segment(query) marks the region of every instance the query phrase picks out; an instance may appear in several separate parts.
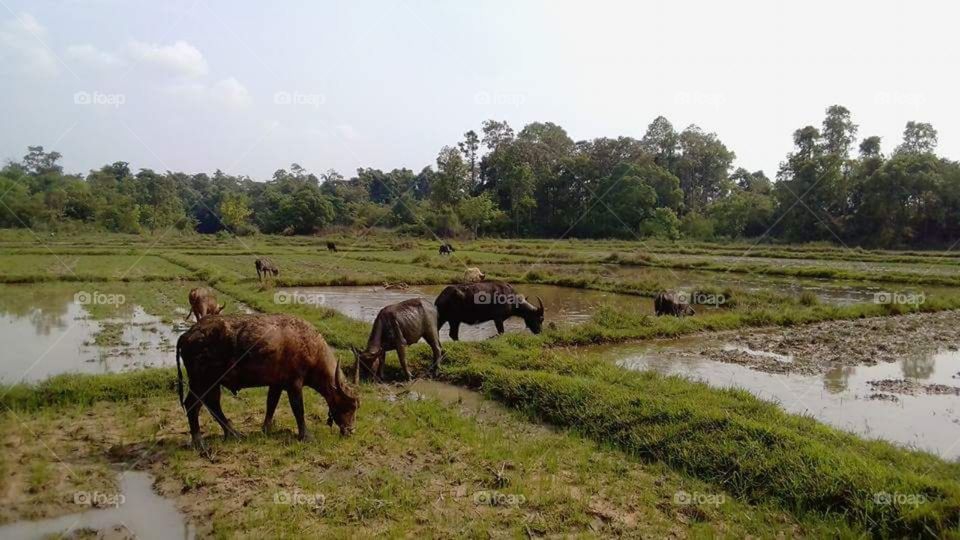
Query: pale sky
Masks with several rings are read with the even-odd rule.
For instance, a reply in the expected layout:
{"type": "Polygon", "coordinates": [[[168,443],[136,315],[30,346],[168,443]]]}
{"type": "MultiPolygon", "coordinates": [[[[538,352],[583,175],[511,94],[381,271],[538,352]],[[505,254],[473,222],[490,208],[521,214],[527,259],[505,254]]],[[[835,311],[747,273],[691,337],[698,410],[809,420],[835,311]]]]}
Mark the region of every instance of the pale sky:
{"type": "Polygon", "coordinates": [[[517,130],[531,121],[551,121],[563,126],[574,140],[623,135],[641,138],[651,119],[664,114],[678,130],[692,123],[717,134],[737,155],[737,165],[772,175],[792,145],[791,132],[807,124],[820,125],[826,107],[837,102],[850,108],[863,136],[882,135],[887,153],[897,144],[907,120],[930,121],[940,133],[939,154],[960,159],[960,42],[956,32],[960,3],[943,1],[668,2],[610,1],[385,1],[299,2],[60,0],[0,0],[0,159],[21,158],[30,144],[61,152],[68,172],[83,172],[117,160],[162,171],[211,172],[218,168],[262,180],[294,161],[317,173],[333,168],[350,177],[358,166],[419,168],[435,162],[436,152],[488,118],[507,120],[517,130]]]}

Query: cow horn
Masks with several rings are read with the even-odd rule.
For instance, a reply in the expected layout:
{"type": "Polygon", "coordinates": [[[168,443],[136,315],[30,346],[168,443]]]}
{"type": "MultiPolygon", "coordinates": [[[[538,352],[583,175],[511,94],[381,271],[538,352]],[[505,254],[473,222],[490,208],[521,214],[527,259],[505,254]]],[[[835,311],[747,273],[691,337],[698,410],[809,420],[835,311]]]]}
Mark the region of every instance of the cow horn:
{"type": "Polygon", "coordinates": [[[340,378],[340,361],[338,357],[336,364],[334,375],[334,388],[339,391],[342,390],[340,378]]]}
{"type": "Polygon", "coordinates": [[[537,298],[539,306],[538,309],[538,313],[542,315],[544,312],[544,306],[542,300],[538,295],[537,298]]]}

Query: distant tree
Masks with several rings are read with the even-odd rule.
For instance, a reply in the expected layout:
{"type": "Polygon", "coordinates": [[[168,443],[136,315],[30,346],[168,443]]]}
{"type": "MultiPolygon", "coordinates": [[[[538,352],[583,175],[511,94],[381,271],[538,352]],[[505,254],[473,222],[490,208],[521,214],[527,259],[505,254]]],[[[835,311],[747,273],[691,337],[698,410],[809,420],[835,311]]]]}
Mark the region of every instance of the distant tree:
{"type": "Polygon", "coordinates": [[[501,145],[512,142],[514,138],[514,132],[507,122],[503,121],[496,121],[491,119],[483,122],[482,127],[482,131],[483,135],[482,140],[483,145],[491,152],[501,145]]]}
{"type": "Polygon", "coordinates": [[[479,172],[478,165],[478,153],[480,145],[480,140],[477,134],[473,130],[469,130],[464,135],[464,140],[458,143],[458,147],[469,166],[469,179],[467,187],[468,191],[473,191],[478,184],[478,176],[479,172]]]}
{"type": "Polygon", "coordinates": [[[649,125],[641,143],[654,158],[656,164],[670,171],[675,171],[674,167],[678,156],[680,142],[679,137],[672,124],[664,116],[658,116],[649,125]]]}
{"type": "Polygon", "coordinates": [[[469,169],[459,151],[446,145],[440,152],[437,158],[437,173],[432,179],[432,183],[430,187],[430,198],[435,208],[452,207],[464,197],[466,179],[469,173],[469,169]]]}
{"type": "Polygon", "coordinates": [[[478,235],[481,229],[488,227],[496,221],[502,214],[488,192],[477,196],[465,198],[458,203],[457,212],[461,223],[470,229],[474,236],[478,235]]]}
{"type": "Polygon", "coordinates": [[[827,108],[821,131],[826,153],[835,155],[846,159],[855,140],[858,126],[852,122],[850,110],[840,105],[834,105],[827,108]]]}
{"type": "Polygon", "coordinates": [[[937,145],[938,139],[938,133],[930,123],[908,121],[903,134],[903,143],[897,148],[896,153],[920,154],[933,153],[937,145]]]}
{"type": "Polygon", "coordinates": [[[860,159],[866,159],[877,158],[882,157],[881,142],[881,137],[877,136],[871,136],[864,139],[859,146],[860,159]]]}
{"type": "Polygon", "coordinates": [[[244,231],[249,221],[252,211],[249,207],[246,197],[239,194],[227,194],[220,203],[218,209],[221,219],[228,229],[237,233],[244,231]]]}
{"type": "Polygon", "coordinates": [[[28,154],[24,156],[22,162],[23,166],[28,173],[34,175],[42,175],[51,173],[58,174],[62,174],[62,167],[57,163],[62,156],[59,152],[44,152],[43,146],[28,146],[28,154]]]}

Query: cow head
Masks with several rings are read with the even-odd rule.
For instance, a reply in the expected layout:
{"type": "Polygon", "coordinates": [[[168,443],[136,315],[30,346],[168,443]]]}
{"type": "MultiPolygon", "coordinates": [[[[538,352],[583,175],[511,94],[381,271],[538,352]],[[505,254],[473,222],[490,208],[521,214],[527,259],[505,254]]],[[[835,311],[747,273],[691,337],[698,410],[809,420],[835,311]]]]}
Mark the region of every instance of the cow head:
{"type": "Polygon", "coordinates": [[[340,429],[341,435],[346,436],[352,434],[355,428],[355,420],[356,412],[360,405],[360,401],[351,388],[344,382],[345,378],[340,369],[340,363],[338,358],[334,373],[333,387],[335,398],[330,401],[330,409],[328,415],[328,425],[333,425],[335,422],[340,429]]]}
{"type": "Polygon", "coordinates": [[[375,363],[378,358],[379,354],[375,352],[360,351],[351,345],[351,350],[353,353],[355,359],[354,384],[359,384],[360,380],[361,366],[372,371],[376,369],[376,365],[375,363]]]}
{"type": "Polygon", "coordinates": [[[695,311],[691,304],[684,304],[681,309],[682,309],[682,315],[687,316],[693,316],[695,315],[695,311]]]}
{"type": "Polygon", "coordinates": [[[526,326],[533,334],[537,334],[541,333],[544,319],[544,307],[541,299],[537,296],[538,304],[537,308],[525,300],[518,307],[521,315],[524,320],[526,326]]]}

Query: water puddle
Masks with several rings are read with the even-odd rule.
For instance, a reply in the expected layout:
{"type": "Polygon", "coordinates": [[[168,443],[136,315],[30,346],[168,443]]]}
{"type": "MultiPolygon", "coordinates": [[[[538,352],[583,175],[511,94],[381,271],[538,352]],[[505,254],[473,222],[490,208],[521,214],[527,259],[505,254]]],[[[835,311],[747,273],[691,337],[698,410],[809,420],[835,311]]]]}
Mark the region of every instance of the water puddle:
{"type": "MultiPolygon", "coordinates": [[[[417,297],[425,298],[432,302],[445,286],[418,286],[403,290],[394,290],[371,286],[345,287],[280,288],[278,294],[284,295],[284,301],[296,302],[334,309],[351,318],[372,323],[380,309],[390,304],[417,297]]],[[[653,302],[651,298],[590,290],[544,285],[519,285],[515,289],[535,305],[537,295],[542,299],[545,307],[545,324],[571,325],[586,322],[602,303],[616,308],[653,314],[653,302]]],[[[478,325],[460,325],[460,339],[466,341],[477,341],[498,335],[492,321],[478,325]]],[[[522,319],[515,317],[505,321],[506,332],[527,332],[522,319]]],[[[442,341],[448,340],[448,325],[440,331],[442,341]]]]}
{"type": "Polygon", "coordinates": [[[137,471],[125,471],[120,476],[121,494],[82,493],[74,497],[78,503],[87,504],[94,502],[105,503],[103,508],[94,508],[86,511],[38,521],[22,521],[0,526],[0,539],[40,539],[89,532],[109,537],[111,532],[121,537],[133,537],[142,540],[182,538],[192,540],[195,536],[194,529],[171,501],[156,494],[152,488],[153,480],[148,473],[137,471]]]}
{"type": "Polygon", "coordinates": [[[619,366],[633,370],[650,370],[705,382],[716,387],[732,387],[744,389],[763,399],[777,403],[789,412],[808,415],[833,426],[869,438],[879,438],[908,447],[929,451],[948,459],[960,459],[960,400],[953,393],[921,392],[896,393],[884,390],[892,385],[878,385],[876,381],[908,381],[903,386],[913,389],[918,387],[935,388],[960,386],[960,352],[944,349],[919,359],[915,356],[903,357],[895,361],[868,365],[836,367],[820,375],[762,372],[741,364],[711,360],[705,351],[710,348],[731,349],[762,355],[783,356],[703,337],[669,341],[659,341],[640,346],[606,347],[609,358],[619,366]]]}
{"type": "Polygon", "coordinates": [[[159,317],[148,314],[139,305],[130,305],[107,318],[94,319],[85,306],[68,297],[57,303],[45,302],[17,311],[0,311],[0,342],[4,343],[4,361],[0,366],[0,383],[34,382],[56,374],[69,372],[88,373],[116,372],[165,365],[173,365],[174,361],[173,349],[181,326],[164,323],[159,317]]]}

